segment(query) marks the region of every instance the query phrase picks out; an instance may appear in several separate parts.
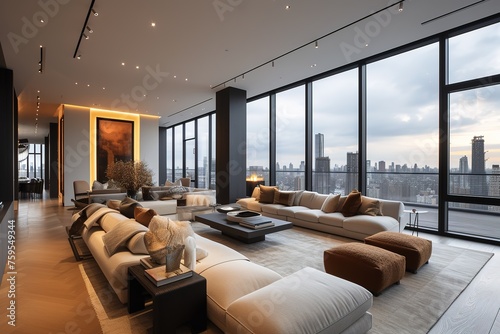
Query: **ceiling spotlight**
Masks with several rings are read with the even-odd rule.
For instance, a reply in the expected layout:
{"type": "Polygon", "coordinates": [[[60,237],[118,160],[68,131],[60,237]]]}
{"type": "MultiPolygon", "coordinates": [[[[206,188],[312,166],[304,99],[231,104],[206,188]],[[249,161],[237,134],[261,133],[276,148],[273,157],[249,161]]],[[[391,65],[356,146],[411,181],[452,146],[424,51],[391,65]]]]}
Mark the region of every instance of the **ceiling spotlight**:
{"type": "Polygon", "coordinates": [[[285,8],[287,10],[288,10],[292,7],[290,5],[286,5],[285,8]]]}
{"type": "Polygon", "coordinates": [[[94,16],[98,16],[98,12],[97,12],[92,8],[91,10],[94,16]]]}
{"type": "Polygon", "coordinates": [[[401,12],[403,11],[403,1],[399,3],[398,11],[401,12]]]}
{"type": "Polygon", "coordinates": [[[81,55],[78,55],[77,58],[79,61],[81,59],[81,55]]]}
{"type": "Polygon", "coordinates": [[[151,24],[152,27],[155,27],[156,25],[155,21],[154,23],[153,21],[151,24]]]}
{"type": "Polygon", "coordinates": [[[84,33],[83,32],[83,36],[85,39],[89,39],[89,36],[84,33]]]}
{"type": "Polygon", "coordinates": [[[87,24],[86,29],[90,32],[88,33],[93,33],[93,31],[87,24]]]}
{"type": "Polygon", "coordinates": [[[319,47],[318,42],[316,39],[315,44],[315,48],[318,48],[319,47]]]}

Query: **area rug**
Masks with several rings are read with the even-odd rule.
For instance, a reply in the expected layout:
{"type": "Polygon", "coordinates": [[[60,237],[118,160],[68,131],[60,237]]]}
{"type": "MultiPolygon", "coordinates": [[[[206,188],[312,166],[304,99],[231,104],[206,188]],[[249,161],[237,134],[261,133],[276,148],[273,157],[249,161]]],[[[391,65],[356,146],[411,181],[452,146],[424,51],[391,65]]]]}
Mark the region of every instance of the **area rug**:
{"type": "MultiPolygon", "coordinates": [[[[406,273],[400,285],[391,286],[379,296],[374,298],[374,304],[370,311],[373,316],[373,326],[369,334],[406,333],[427,333],[453,302],[467,286],[491,257],[493,254],[434,243],[430,261],[419,270],[417,274],[406,273]]],[[[291,229],[268,235],[265,241],[252,244],[245,244],[223,235],[219,232],[201,223],[192,223],[193,229],[200,235],[226,245],[242,253],[252,261],[272,269],[284,276],[288,275],[306,266],[323,270],[323,251],[327,249],[343,243],[356,241],[315,231],[295,227],[291,229]]],[[[142,312],[129,315],[126,306],[121,304],[94,260],[87,260],[80,264],[81,272],[104,334],[141,333],[151,333],[152,320],[150,308],[142,312]]],[[[205,334],[222,333],[214,326],[210,324],[205,334]]]]}

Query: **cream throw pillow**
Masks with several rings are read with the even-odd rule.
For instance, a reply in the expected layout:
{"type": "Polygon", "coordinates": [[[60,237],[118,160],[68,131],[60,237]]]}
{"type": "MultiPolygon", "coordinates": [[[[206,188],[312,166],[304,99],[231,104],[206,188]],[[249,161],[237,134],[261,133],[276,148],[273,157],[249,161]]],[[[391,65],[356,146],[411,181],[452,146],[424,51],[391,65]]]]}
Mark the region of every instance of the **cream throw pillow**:
{"type": "Polygon", "coordinates": [[[326,213],[334,213],[337,208],[340,201],[340,194],[329,194],[329,195],[322,205],[321,210],[326,213]]]}

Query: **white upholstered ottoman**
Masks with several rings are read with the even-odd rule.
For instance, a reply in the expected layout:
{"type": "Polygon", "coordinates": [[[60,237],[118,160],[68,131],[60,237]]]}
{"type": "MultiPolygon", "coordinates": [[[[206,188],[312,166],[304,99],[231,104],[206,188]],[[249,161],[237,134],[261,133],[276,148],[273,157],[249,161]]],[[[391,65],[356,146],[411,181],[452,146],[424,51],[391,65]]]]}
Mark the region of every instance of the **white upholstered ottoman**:
{"type": "Polygon", "coordinates": [[[358,285],[334,276],[312,268],[305,268],[239,298],[229,305],[226,312],[226,333],[344,333],[366,333],[372,326],[372,317],[368,311],[372,305],[373,297],[369,291],[358,285]]]}

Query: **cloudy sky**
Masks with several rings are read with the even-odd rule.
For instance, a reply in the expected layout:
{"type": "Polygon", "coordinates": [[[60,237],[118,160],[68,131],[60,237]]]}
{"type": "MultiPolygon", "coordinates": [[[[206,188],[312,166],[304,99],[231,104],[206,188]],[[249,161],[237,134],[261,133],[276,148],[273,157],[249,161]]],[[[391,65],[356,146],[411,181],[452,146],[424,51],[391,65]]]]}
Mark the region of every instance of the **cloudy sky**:
{"type": "MultiPolygon", "coordinates": [[[[383,160],[389,163],[438,167],[438,146],[440,138],[438,128],[438,44],[433,44],[368,65],[367,70],[368,81],[367,158],[373,163],[383,160]]],[[[357,90],[357,72],[354,70],[315,82],[313,86],[313,133],[324,133],[325,155],[330,157],[332,166],[346,164],[346,152],[356,152],[358,147],[357,90]]],[[[451,168],[457,168],[460,157],[467,155],[471,162],[471,141],[474,136],[484,136],[487,162],[485,167],[490,169],[492,164],[500,164],[500,86],[488,86],[483,88],[450,94],[450,141],[451,168]]],[[[449,42],[450,62],[449,83],[500,73],[500,23],[496,25],[453,38],[449,42]]],[[[277,95],[277,162],[281,165],[293,164],[296,168],[304,158],[304,87],[298,87],[277,95]]],[[[265,130],[269,127],[265,115],[257,116],[268,107],[268,99],[251,103],[248,108],[249,118],[260,121],[249,122],[251,137],[248,144],[249,165],[267,165],[269,137],[265,130]]]]}

